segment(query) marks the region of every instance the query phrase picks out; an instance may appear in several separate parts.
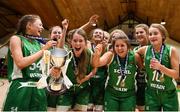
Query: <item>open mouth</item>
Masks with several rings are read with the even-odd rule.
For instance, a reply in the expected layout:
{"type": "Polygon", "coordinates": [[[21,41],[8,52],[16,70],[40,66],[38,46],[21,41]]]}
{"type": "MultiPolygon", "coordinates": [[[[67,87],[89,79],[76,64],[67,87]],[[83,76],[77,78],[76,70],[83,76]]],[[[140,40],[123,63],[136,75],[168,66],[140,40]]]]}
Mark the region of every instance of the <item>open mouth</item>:
{"type": "Polygon", "coordinates": [[[82,49],[80,48],[74,48],[75,51],[80,51],[82,49]]]}
{"type": "Polygon", "coordinates": [[[40,33],[43,31],[41,30],[37,31],[40,33]]]}
{"type": "Polygon", "coordinates": [[[101,36],[97,35],[96,37],[95,35],[95,39],[101,39],[101,36]]]}

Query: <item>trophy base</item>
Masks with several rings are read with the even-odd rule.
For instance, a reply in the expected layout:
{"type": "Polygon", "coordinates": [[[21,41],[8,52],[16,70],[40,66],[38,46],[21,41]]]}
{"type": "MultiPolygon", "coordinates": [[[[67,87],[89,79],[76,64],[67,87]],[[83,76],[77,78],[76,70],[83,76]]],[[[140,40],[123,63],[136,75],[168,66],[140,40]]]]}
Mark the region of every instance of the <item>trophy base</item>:
{"type": "Polygon", "coordinates": [[[58,88],[59,89],[54,89],[53,87],[53,90],[51,86],[47,86],[47,90],[50,94],[55,95],[60,95],[66,92],[67,88],[64,84],[62,84],[60,89],[58,88]]]}

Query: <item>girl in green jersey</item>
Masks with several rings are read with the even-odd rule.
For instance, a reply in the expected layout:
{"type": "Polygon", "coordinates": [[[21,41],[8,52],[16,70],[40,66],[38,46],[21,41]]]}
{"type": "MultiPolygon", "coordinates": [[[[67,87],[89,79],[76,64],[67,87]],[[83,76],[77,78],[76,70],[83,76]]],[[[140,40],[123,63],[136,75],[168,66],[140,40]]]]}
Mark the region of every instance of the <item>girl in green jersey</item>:
{"type": "Polygon", "coordinates": [[[178,111],[178,101],[176,89],[176,84],[175,79],[179,79],[179,60],[178,53],[175,47],[170,46],[166,44],[165,45],[165,40],[167,36],[168,38],[168,33],[166,29],[163,25],[159,24],[152,24],[149,29],[149,40],[151,44],[151,45],[146,46],[142,47],[137,50],[137,53],[144,56],[145,68],[145,69],[147,73],[147,88],[145,91],[145,110],[152,111],[178,111]]]}
{"type": "MultiPolygon", "coordinates": [[[[69,23],[67,19],[64,19],[62,22],[63,29],[59,26],[54,26],[49,29],[49,35],[50,39],[58,42],[56,46],[56,47],[65,48],[65,46],[63,46],[65,42],[65,39],[66,33],[69,23]]],[[[59,95],[54,95],[50,93],[47,91],[47,95],[48,111],[56,111],[56,107],[58,100],[59,95]]]]}
{"type": "MultiPolygon", "coordinates": [[[[8,76],[11,82],[6,99],[5,101],[3,110],[6,111],[46,111],[47,104],[45,90],[43,89],[38,89],[37,86],[37,82],[42,76],[42,72],[40,66],[40,60],[43,55],[45,49],[46,50],[47,50],[58,43],[54,41],[49,41],[42,47],[40,43],[35,38],[39,38],[41,33],[43,29],[43,25],[39,16],[37,15],[25,15],[20,19],[18,24],[17,33],[10,38],[10,42],[8,56],[8,76]]],[[[57,75],[54,71],[53,75],[57,75]]]]}
{"type": "Polygon", "coordinates": [[[66,74],[68,78],[69,78],[73,85],[73,86],[69,88],[66,92],[59,97],[58,102],[57,111],[67,111],[71,110],[82,111],[86,111],[89,100],[90,90],[89,79],[95,74],[92,72],[91,61],[92,51],[88,50],[86,46],[87,42],[86,39],[87,39],[85,31],[81,29],[77,29],[70,31],[70,40],[71,48],[73,49],[70,49],[72,53],[71,52],[71,57],[69,62],[67,65],[67,70],[66,74]]]}
{"type": "Polygon", "coordinates": [[[142,64],[139,55],[134,53],[130,48],[130,46],[128,38],[126,34],[121,30],[116,31],[116,33],[113,33],[114,40],[113,38],[112,43],[113,51],[109,51],[104,54],[101,57],[101,54],[103,46],[102,44],[98,44],[95,49],[95,52],[93,58],[93,63],[94,67],[98,67],[106,65],[108,65],[108,79],[107,86],[105,91],[104,106],[104,110],[107,111],[135,111],[136,100],[135,95],[135,78],[136,68],[137,70],[136,64],[138,64],[142,68],[142,64]]]}
{"type": "MultiPolygon", "coordinates": [[[[140,111],[144,111],[145,99],[145,91],[146,83],[145,79],[146,73],[144,69],[142,70],[138,70],[137,72],[136,81],[137,79],[137,84],[136,99],[136,103],[137,107],[136,108],[140,111]]],[[[135,35],[136,39],[139,44],[139,46],[138,46],[133,49],[135,52],[140,48],[143,46],[144,46],[148,45],[149,41],[148,42],[149,28],[146,24],[139,24],[135,26],[135,35]]]]}

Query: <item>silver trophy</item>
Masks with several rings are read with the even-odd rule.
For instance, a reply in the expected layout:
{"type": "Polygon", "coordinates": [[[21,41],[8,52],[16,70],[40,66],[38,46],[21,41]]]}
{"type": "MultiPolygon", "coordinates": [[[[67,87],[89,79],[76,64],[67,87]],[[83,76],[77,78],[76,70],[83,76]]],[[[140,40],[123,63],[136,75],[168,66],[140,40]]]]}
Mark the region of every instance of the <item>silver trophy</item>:
{"type": "MultiPolygon", "coordinates": [[[[61,69],[61,67],[63,67],[69,54],[70,53],[65,50],[60,48],[54,48],[50,51],[51,53],[51,55],[50,64],[55,67],[59,69],[61,69]]],[[[63,94],[67,89],[66,85],[64,83],[64,79],[62,73],[59,78],[57,78],[50,76],[48,84],[47,89],[50,93],[60,95],[58,94],[63,94]]]]}

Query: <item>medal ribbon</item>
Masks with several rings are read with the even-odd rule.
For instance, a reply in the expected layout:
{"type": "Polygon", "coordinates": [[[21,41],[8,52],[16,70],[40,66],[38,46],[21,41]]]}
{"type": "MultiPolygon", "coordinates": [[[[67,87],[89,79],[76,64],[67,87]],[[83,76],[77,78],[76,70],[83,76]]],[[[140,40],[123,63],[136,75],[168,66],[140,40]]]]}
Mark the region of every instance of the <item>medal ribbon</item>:
{"type": "Polygon", "coordinates": [[[77,68],[77,63],[75,59],[74,54],[72,58],[73,58],[73,60],[74,72],[75,75],[77,75],[78,67],[77,68]]]}
{"type": "Polygon", "coordinates": [[[26,38],[30,39],[34,39],[43,44],[44,44],[51,39],[44,38],[39,36],[25,35],[26,38]]]}
{"type": "MultiPolygon", "coordinates": [[[[158,61],[161,63],[162,62],[162,58],[164,49],[164,44],[163,44],[160,49],[160,57],[158,61]]],[[[151,51],[154,59],[155,58],[156,60],[155,55],[155,50],[152,48],[151,51]]],[[[159,70],[155,70],[159,73],[160,75],[160,71],[159,70]]]]}
{"type": "Polygon", "coordinates": [[[123,68],[120,62],[119,56],[117,55],[116,57],[118,62],[120,73],[119,75],[122,75],[122,79],[121,82],[125,77],[126,73],[125,73],[127,68],[128,60],[128,55],[127,53],[125,60],[125,67],[123,68]]]}

